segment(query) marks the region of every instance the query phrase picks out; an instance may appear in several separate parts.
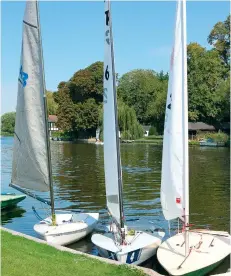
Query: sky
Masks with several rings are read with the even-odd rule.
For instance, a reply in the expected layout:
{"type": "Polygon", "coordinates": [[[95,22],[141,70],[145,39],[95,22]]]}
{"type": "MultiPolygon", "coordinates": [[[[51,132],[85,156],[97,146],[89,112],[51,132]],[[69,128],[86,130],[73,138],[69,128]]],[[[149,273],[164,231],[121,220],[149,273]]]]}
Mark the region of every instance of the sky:
{"type": "MultiPolygon", "coordinates": [[[[47,90],[56,91],[59,82],[69,80],[76,71],[84,68],[97,61],[103,61],[104,53],[104,2],[67,2],[63,1],[55,2],[49,2],[41,1],[40,6],[40,15],[46,84],[47,90]]],[[[176,1],[131,2],[117,2],[113,1],[111,5],[115,58],[115,67],[120,76],[133,69],[151,69],[157,71],[164,70],[166,73],[169,69],[171,48],[172,48],[176,5],[176,1]]],[[[25,1],[17,2],[6,1],[1,3],[1,20],[2,26],[1,37],[1,114],[16,110],[17,91],[22,33],[22,22],[25,6],[25,1]]],[[[214,25],[219,21],[224,21],[230,12],[230,5],[228,1],[208,1],[202,2],[190,0],[187,4],[187,43],[196,42],[209,49],[207,38],[214,25]]]]}

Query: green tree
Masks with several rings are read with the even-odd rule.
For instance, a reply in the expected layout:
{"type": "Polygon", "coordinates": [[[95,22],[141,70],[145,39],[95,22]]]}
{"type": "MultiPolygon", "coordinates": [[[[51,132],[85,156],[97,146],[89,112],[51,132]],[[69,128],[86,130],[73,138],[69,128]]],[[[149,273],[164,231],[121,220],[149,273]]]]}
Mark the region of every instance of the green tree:
{"type": "Polygon", "coordinates": [[[188,45],[188,82],[189,104],[189,120],[194,121],[201,121],[209,123],[216,123],[217,117],[220,112],[220,106],[221,96],[217,89],[221,84],[223,80],[224,66],[219,58],[219,54],[217,50],[212,50],[208,51],[196,43],[192,43],[188,45]]]}
{"type": "Polygon", "coordinates": [[[166,80],[163,85],[163,89],[162,92],[158,93],[154,101],[153,99],[148,105],[148,109],[147,113],[149,120],[150,124],[156,129],[158,134],[163,134],[164,126],[165,111],[167,94],[167,88],[168,84],[166,80]]]}
{"type": "Polygon", "coordinates": [[[143,129],[141,125],[139,123],[136,116],[135,110],[127,105],[120,99],[118,101],[118,120],[119,126],[121,133],[121,137],[124,139],[129,139],[131,140],[141,138],[143,135],[143,129]]]}
{"type": "Polygon", "coordinates": [[[55,100],[58,104],[57,113],[58,119],[57,126],[62,130],[68,132],[75,131],[76,129],[75,117],[76,117],[75,111],[75,107],[70,95],[70,90],[68,86],[66,85],[61,85],[55,97],[55,100]]]}
{"type": "Polygon", "coordinates": [[[218,87],[217,86],[216,93],[220,96],[219,98],[220,100],[218,104],[219,106],[219,111],[217,115],[217,121],[218,123],[225,122],[230,122],[230,75],[228,78],[222,81],[218,87]]]}
{"type": "Polygon", "coordinates": [[[78,130],[83,130],[96,129],[98,125],[99,111],[99,109],[95,101],[95,99],[91,98],[88,99],[82,103],[75,104],[75,111],[76,115],[75,119],[76,127],[78,130]]]}
{"type": "Polygon", "coordinates": [[[149,108],[149,103],[155,101],[159,93],[163,93],[163,83],[164,79],[160,80],[158,75],[152,70],[144,70],[138,69],[129,72],[123,75],[119,80],[118,90],[118,94],[128,106],[132,106],[136,112],[137,118],[141,123],[150,123],[149,108]]]}
{"type": "Polygon", "coordinates": [[[56,115],[58,107],[58,105],[56,101],[55,100],[55,92],[47,91],[46,90],[47,104],[48,114],[52,115],[56,115]]]}
{"type": "Polygon", "coordinates": [[[77,132],[90,131],[92,134],[93,130],[97,128],[99,117],[99,106],[101,105],[103,98],[103,62],[96,62],[84,69],[79,70],[72,76],[68,82],[62,81],[58,86],[58,91],[54,97],[56,103],[58,104],[57,115],[59,119],[58,124],[60,128],[66,131],[77,132]]]}
{"type": "Polygon", "coordinates": [[[167,80],[168,82],[169,76],[168,72],[166,73],[165,74],[163,70],[161,70],[160,73],[157,73],[157,77],[160,79],[158,80],[165,81],[167,80]]]}
{"type": "Polygon", "coordinates": [[[16,112],[8,112],[10,113],[6,113],[1,116],[1,132],[5,132],[11,134],[15,133],[14,132],[15,122],[16,112]]]}
{"type": "Polygon", "coordinates": [[[90,98],[94,98],[97,104],[103,101],[103,63],[98,61],[94,63],[86,68],[82,70],[77,71],[69,81],[68,83],[68,87],[70,88],[71,97],[73,102],[76,103],[83,102],[88,99],[90,98]]]}
{"type": "MultiPolygon", "coordinates": [[[[131,107],[130,107],[123,102],[122,99],[118,99],[117,103],[118,113],[118,121],[119,127],[121,134],[121,138],[124,139],[137,139],[142,137],[143,135],[143,129],[142,127],[139,123],[136,116],[135,110],[131,107]]],[[[103,139],[103,106],[100,106],[99,115],[99,122],[98,124],[100,127],[101,132],[100,139],[103,139]]]]}
{"type": "Polygon", "coordinates": [[[216,23],[209,35],[208,38],[208,43],[214,47],[218,52],[222,60],[227,66],[227,68],[229,68],[230,62],[230,14],[225,21],[216,23]]]}

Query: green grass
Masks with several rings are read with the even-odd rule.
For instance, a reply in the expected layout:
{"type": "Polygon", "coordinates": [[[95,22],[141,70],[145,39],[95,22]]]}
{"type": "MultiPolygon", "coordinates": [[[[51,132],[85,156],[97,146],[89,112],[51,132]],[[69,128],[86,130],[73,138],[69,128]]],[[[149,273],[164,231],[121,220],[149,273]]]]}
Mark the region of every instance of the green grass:
{"type": "Polygon", "coordinates": [[[133,142],[135,143],[147,143],[151,144],[162,145],[163,143],[163,141],[161,140],[156,140],[148,139],[150,140],[146,139],[138,139],[133,142]]]}
{"type": "Polygon", "coordinates": [[[123,265],[116,265],[108,264],[92,258],[88,257],[60,251],[50,246],[32,241],[25,238],[13,235],[5,231],[1,230],[2,245],[1,243],[2,251],[2,275],[7,276],[100,276],[104,275],[117,276],[142,276],[146,275],[142,271],[123,265]]]}
{"type": "Polygon", "coordinates": [[[145,138],[145,139],[150,140],[163,140],[163,136],[161,135],[150,135],[146,137],[145,138]]]}
{"type": "Polygon", "coordinates": [[[200,142],[195,140],[190,140],[189,143],[189,145],[194,146],[200,146],[200,142]]]}
{"type": "Polygon", "coordinates": [[[160,145],[162,145],[163,141],[163,136],[151,135],[152,136],[143,137],[134,141],[136,143],[150,143],[160,145]]]}

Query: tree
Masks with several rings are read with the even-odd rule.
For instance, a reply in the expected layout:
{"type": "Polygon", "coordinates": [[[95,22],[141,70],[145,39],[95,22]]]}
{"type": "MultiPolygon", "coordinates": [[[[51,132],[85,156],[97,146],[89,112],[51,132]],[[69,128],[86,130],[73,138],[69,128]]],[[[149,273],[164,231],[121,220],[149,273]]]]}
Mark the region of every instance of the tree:
{"type": "Polygon", "coordinates": [[[162,71],[161,69],[160,73],[157,73],[157,78],[158,76],[159,80],[163,81],[167,80],[168,82],[169,76],[168,72],[166,73],[164,73],[163,69],[162,71]]]}
{"type": "Polygon", "coordinates": [[[94,63],[86,68],[82,70],[77,71],[73,76],[68,83],[70,90],[72,100],[74,103],[83,102],[88,99],[90,98],[94,98],[97,104],[103,101],[103,63],[98,61],[94,63]]]}
{"type": "Polygon", "coordinates": [[[74,105],[71,99],[70,92],[70,90],[67,85],[63,85],[58,91],[56,97],[55,95],[55,100],[58,104],[57,113],[58,119],[57,126],[64,131],[70,132],[71,131],[75,131],[76,129],[75,116],[75,110],[74,105]]]}
{"type": "Polygon", "coordinates": [[[208,38],[208,43],[211,45],[218,51],[219,55],[224,63],[226,64],[227,68],[228,69],[229,69],[230,61],[230,14],[225,21],[216,23],[209,35],[208,38]]]}
{"type": "Polygon", "coordinates": [[[217,115],[217,121],[218,123],[223,122],[230,122],[230,75],[227,79],[223,80],[217,88],[216,91],[217,94],[220,95],[220,100],[218,104],[219,106],[219,111],[217,115]]]}
{"type": "Polygon", "coordinates": [[[58,124],[60,128],[66,131],[78,132],[81,133],[86,132],[93,133],[95,128],[97,128],[99,116],[99,107],[102,102],[103,98],[103,62],[95,62],[86,68],[78,71],[72,76],[68,82],[62,81],[58,86],[58,91],[55,96],[55,101],[59,106],[57,110],[57,115],[59,119],[58,124]]]}
{"type": "Polygon", "coordinates": [[[96,129],[98,125],[99,111],[98,107],[95,101],[95,99],[91,98],[88,99],[82,103],[75,104],[75,115],[76,113],[75,121],[77,130],[85,130],[96,129]]]}
{"type": "Polygon", "coordinates": [[[46,92],[47,104],[48,114],[55,115],[56,115],[58,106],[57,102],[55,100],[55,92],[47,91],[46,92]]]}
{"type": "Polygon", "coordinates": [[[141,123],[150,123],[149,112],[148,108],[151,101],[155,101],[158,94],[163,92],[163,85],[164,79],[160,80],[157,74],[152,70],[144,70],[138,69],[129,72],[125,74],[119,79],[118,94],[128,106],[132,106],[136,112],[137,118],[141,123]]]}
{"type": "Polygon", "coordinates": [[[158,134],[163,134],[164,126],[165,110],[166,106],[167,90],[167,81],[165,81],[165,82],[163,85],[163,90],[162,92],[157,94],[156,98],[148,104],[148,108],[147,115],[149,119],[150,124],[157,130],[158,134]]]}
{"type": "Polygon", "coordinates": [[[16,116],[16,112],[8,112],[10,113],[6,113],[1,116],[1,130],[2,132],[6,132],[10,134],[13,134],[14,133],[15,121],[16,116]]]}
{"type": "MultiPolygon", "coordinates": [[[[126,139],[137,139],[142,137],[143,135],[143,129],[142,127],[139,123],[136,116],[135,110],[131,107],[130,107],[123,102],[122,99],[118,99],[117,103],[118,113],[118,121],[119,127],[121,134],[121,138],[126,139]]],[[[100,126],[101,132],[101,140],[103,137],[103,106],[100,106],[99,115],[99,121],[98,125],[100,126]]]]}
{"type": "Polygon", "coordinates": [[[134,139],[141,138],[143,135],[143,129],[141,125],[139,123],[136,116],[135,110],[127,105],[120,99],[119,101],[118,99],[118,121],[120,130],[122,134],[121,137],[124,139],[128,139],[132,140],[134,139]]]}
{"type": "Polygon", "coordinates": [[[221,84],[223,80],[224,66],[220,60],[218,51],[214,49],[208,51],[196,43],[192,43],[188,45],[188,82],[189,104],[189,120],[194,121],[201,121],[206,122],[211,124],[216,123],[218,114],[219,114],[221,108],[219,104],[221,100],[221,96],[218,92],[218,88],[221,84]]]}

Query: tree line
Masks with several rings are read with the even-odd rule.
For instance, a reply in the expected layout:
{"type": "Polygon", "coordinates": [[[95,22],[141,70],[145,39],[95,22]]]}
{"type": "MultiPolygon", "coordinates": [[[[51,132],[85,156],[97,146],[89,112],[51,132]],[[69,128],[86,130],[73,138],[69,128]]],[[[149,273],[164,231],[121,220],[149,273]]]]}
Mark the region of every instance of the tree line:
{"type": "MultiPolygon", "coordinates": [[[[207,38],[208,42],[211,46],[209,50],[194,42],[187,45],[188,83],[189,109],[189,121],[200,121],[218,126],[223,122],[230,122],[230,16],[228,16],[224,22],[218,22],[213,28],[207,38]]],[[[95,131],[99,126],[102,131],[103,117],[103,62],[97,61],[86,68],[78,71],[67,81],[60,82],[56,92],[47,91],[48,109],[49,114],[56,114],[58,117],[58,126],[62,131],[70,133],[76,137],[83,135],[91,136],[95,136],[95,131]]],[[[117,73],[117,89],[119,126],[123,139],[135,139],[143,136],[143,131],[141,125],[152,125],[155,134],[162,134],[164,124],[165,110],[168,82],[168,73],[160,72],[156,72],[152,70],[137,69],[126,73],[120,77],[117,73]]]]}

